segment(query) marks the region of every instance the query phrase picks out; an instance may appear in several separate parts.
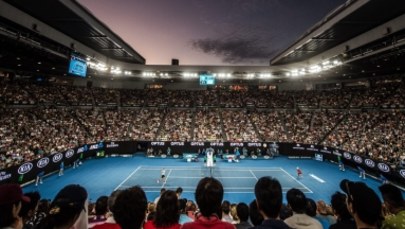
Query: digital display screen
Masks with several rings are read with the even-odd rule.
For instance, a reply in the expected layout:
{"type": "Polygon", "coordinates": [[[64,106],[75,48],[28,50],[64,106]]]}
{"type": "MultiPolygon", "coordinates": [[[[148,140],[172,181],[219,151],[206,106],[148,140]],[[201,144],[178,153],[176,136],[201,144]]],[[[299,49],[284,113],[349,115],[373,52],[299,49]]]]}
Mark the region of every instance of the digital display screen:
{"type": "Polygon", "coordinates": [[[72,55],[70,60],[68,73],[74,75],[82,77],[86,77],[87,69],[87,64],[85,60],[79,57],[72,55]]]}
{"type": "Polygon", "coordinates": [[[209,74],[200,74],[200,85],[215,85],[215,77],[213,75],[209,74]]]}
{"type": "Polygon", "coordinates": [[[319,161],[323,161],[323,155],[321,154],[315,154],[315,160],[319,161]]]}

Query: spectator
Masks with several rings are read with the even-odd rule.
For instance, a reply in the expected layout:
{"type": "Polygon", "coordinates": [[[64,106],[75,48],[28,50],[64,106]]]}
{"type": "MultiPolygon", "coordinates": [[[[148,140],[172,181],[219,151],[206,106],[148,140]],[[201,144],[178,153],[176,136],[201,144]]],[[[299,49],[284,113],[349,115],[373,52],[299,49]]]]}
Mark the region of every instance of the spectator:
{"type": "Polygon", "coordinates": [[[96,225],[101,224],[105,222],[107,218],[108,206],[108,197],[106,196],[102,196],[98,198],[95,204],[95,214],[89,216],[89,228],[93,228],[96,225]]]}
{"type": "Polygon", "coordinates": [[[270,177],[261,177],[257,182],[254,189],[256,200],[257,208],[259,212],[262,216],[264,220],[260,225],[255,225],[254,229],[259,229],[274,228],[281,229],[283,228],[288,229],[289,227],[286,223],[278,219],[280,212],[282,204],[282,190],[281,185],[278,180],[270,177]]]}
{"type": "Polygon", "coordinates": [[[159,200],[163,194],[166,190],[165,188],[161,188],[159,196],[155,198],[154,203],[156,205],[157,205],[159,200]]]}
{"type": "Polygon", "coordinates": [[[22,202],[30,202],[30,198],[23,195],[21,187],[17,184],[4,184],[0,186],[0,228],[21,229],[23,228],[23,223],[22,218],[18,215],[21,208],[22,202]]]}
{"type": "Polygon", "coordinates": [[[82,186],[78,185],[69,185],[61,189],[51,203],[49,213],[45,219],[38,225],[38,229],[70,228],[75,225],[77,225],[76,228],[87,228],[87,192],[82,186]]]}
{"type": "Polygon", "coordinates": [[[176,189],[176,193],[179,200],[181,197],[182,192],[183,194],[183,188],[181,187],[179,187],[176,189]]]}
{"type": "Polygon", "coordinates": [[[30,193],[25,193],[24,195],[30,198],[30,202],[22,202],[21,211],[20,209],[19,216],[22,217],[23,223],[23,229],[30,229],[35,227],[33,226],[36,226],[34,217],[38,207],[38,205],[40,198],[40,194],[37,192],[28,192],[30,193]]]}
{"type": "Polygon", "coordinates": [[[241,202],[241,203],[238,204],[236,208],[238,218],[240,219],[239,223],[235,225],[236,229],[247,229],[252,227],[252,224],[248,222],[249,218],[249,208],[247,204],[241,202]]]}
{"type": "Polygon", "coordinates": [[[183,229],[188,229],[195,228],[199,229],[208,228],[235,229],[233,225],[229,223],[221,221],[222,214],[221,205],[224,193],[223,187],[221,183],[217,179],[210,177],[206,177],[201,179],[197,186],[195,194],[195,198],[198,206],[199,206],[200,212],[197,216],[194,222],[185,223],[183,226],[183,229]]]}
{"type": "Polygon", "coordinates": [[[284,221],[288,226],[292,228],[303,229],[321,229],[323,228],[320,222],[317,220],[309,216],[304,212],[306,212],[307,204],[307,200],[303,192],[297,189],[293,188],[287,192],[287,201],[293,212],[292,216],[284,220],[284,221]]]}
{"type": "Polygon", "coordinates": [[[146,216],[147,204],[147,199],[144,191],[139,186],[135,186],[121,191],[118,195],[113,206],[112,213],[113,211],[114,218],[121,228],[122,229],[140,229],[142,226],[146,216]]]}
{"type": "Polygon", "coordinates": [[[232,223],[233,221],[233,219],[231,215],[230,214],[231,209],[231,205],[229,201],[225,200],[225,202],[224,200],[221,206],[222,212],[222,221],[232,223]]]}
{"type": "Polygon", "coordinates": [[[346,193],[347,197],[347,203],[348,209],[355,221],[358,229],[363,228],[378,228],[382,220],[382,207],[381,202],[377,194],[364,183],[362,182],[352,182],[345,179],[340,182],[340,188],[346,193]]]}
{"type": "Polygon", "coordinates": [[[179,221],[180,224],[183,224],[187,222],[192,222],[193,220],[192,218],[187,215],[186,210],[187,199],[186,199],[182,198],[184,199],[179,199],[180,218],[179,221]]]}
{"type": "Polygon", "coordinates": [[[333,215],[332,209],[326,205],[326,204],[323,200],[319,200],[316,204],[317,209],[317,213],[315,217],[317,219],[320,221],[324,228],[329,228],[330,226],[331,225],[336,223],[336,220],[333,215]]]}
{"type": "Polygon", "coordinates": [[[318,211],[317,204],[313,199],[307,198],[307,205],[306,214],[311,217],[312,217],[317,220],[321,223],[323,228],[329,228],[330,224],[327,218],[319,217],[317,214],[318,211]]]}
{"type": "Polygon", "coordinates": [[[337,192],[331,196],[331,202],[332,208],[337,220],[337,222],[329,227],[329,229],[356,229],[356,224],[353,218],[349,212],[348,209],[346,201],[346,197],[343,193],[337,192]]]}
{"type": "Polygon", "coordinates": [[[161,196],[156,208],[156,212],[153,220],[146,222],[143,228],[146,229],[180,229],[182,224],[179,224],[180,212],[177,195],[175,191],[167,190],[161,196]]]}
{"type": "Polygon", "coordinates": [[[121,229],[119,225],[116,222],[114,218],[114,216],[112,212],[115,204],[115,201],[121,190],[114,190],[109,197],[107,202],[108,206],[108,210],[107,217],[106,221],[102,224],[99,224],[93,227],[93,229],[121,229]]]}
{"type": "Polygon", "coordinates": [[[250,220],[253,225],[253,226],[257,226],[261,225],[264,219],[262,215],[263,214],[260,214],[256,201],[257,200],[253,200],[249,205],[249,214],[250,220]]]}
{"type": "Polygon", "coordinates": [[[41,200],[40,200],[38,205],[37,210],[35,213],[33,220],[34,220],[33,225],[38,225],[45,217],[46,219],[47,213],[48,213],[50,209],[50,205],[51,201],[47,199],[43,199],[41,200]]]}
{"type": "Polygon", "coordinates": [[[378,187],[381,193],[384,201],[384,205],[389,214],[393,214],[386,217],[383,222],[382,229],[394,229],[405,228],[404,221],[405,223],[405,203],[400,189],[393,185],[389,184],[385,184],[378,187]]]}

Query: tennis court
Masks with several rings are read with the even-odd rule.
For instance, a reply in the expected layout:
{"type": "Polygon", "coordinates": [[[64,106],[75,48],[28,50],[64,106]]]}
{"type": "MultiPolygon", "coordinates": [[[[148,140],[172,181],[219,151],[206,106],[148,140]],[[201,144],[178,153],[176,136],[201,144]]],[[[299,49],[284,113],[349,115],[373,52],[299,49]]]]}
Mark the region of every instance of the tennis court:
{"type": "Polygon", "coordinates": [[[258,167],[237,167],[233,168],[227,167],[217,167],[209,168],[201,166],[182,166],[164,167],[167,179],[165,183],[157,182],[159,180],[163,167],[159,166],[147,166],[141,165],[134,170],[131,174],[116,187],[116,189],[126,188],[135,185],[139,185],[147,192],[160,192],[160,188],[174,189],[178,187],[182,187],[185,193],[189,192],[193,193],[200,179],[207,176],[212,176],[221,181],[224,187],[225,193],[253,193],[253,189],[258,179],[264,176],[269,176],[277,178],[281,183],[284,192],[285,192],[292,188],[297,188],[306,193],[312,193],[312,191],[293,176],[280,167],[268,167],[264,168],[258,167]]]}

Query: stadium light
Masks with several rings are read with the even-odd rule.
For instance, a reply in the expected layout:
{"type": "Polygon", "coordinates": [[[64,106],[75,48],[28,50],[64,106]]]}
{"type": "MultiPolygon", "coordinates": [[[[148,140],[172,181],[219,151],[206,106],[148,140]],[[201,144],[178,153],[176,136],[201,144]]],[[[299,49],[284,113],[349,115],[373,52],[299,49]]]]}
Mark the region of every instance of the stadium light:
{"type": "Polygon", "coordinates": [[[272,74],[270,73],[260,73],[259,76],[261,78],[271,78],[272,76],[272,74]]]}
{"type": "Polygon", "coordinates": [[[321,71],[322,71],[322,67],[318,65],[312,65],[314,66],[310,66],[308,72],[311,73],[317,73],[321,71]]]}
{"type": "Polygon", "coordinates": [[[156,77],[156,73],[152,72],[142,72],[142,76],[145,77],[152,77],[150,78],[156,77]]]}
{"type": "Polygon", "coordinates": [[[255,75],[254,73],[248,73],[247,75],[246,73],[246,78],[249,79],[253,79],[255,75]]]}
{"type": "Polygon", "coordinates": [[[115,74],[115,75],[122,74],[122,70],[118,67],[116,67],[112,66],[110,70],[110,73],[115,74]]]}
{"type": "Polygon", "coordinates": [[[291,72],[291,76],[293,77],[297,77],[299,74],[299,73],[298,69],[293,69],[291,72]]]}

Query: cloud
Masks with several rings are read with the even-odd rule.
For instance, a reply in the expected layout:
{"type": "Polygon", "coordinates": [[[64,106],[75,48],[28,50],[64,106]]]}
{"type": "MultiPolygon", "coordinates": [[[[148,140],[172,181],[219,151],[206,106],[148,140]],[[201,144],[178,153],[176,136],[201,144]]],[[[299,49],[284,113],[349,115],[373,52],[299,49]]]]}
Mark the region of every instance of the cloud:
{"type": "Polygon", "coordinates": [[[240,37],[232,37],[227,39],[212,39],[214,38],[197,39],[192,41],[192,47],[197,50],[201,51],[207,54],[214,55],[221,58],[224,63],[238,64],[239,63],[268,63],[271,57],[279,51],[274,49],[269,48],[270,44],[265,44],[261,41],[257,39],[252,38],[240,37]]]}

